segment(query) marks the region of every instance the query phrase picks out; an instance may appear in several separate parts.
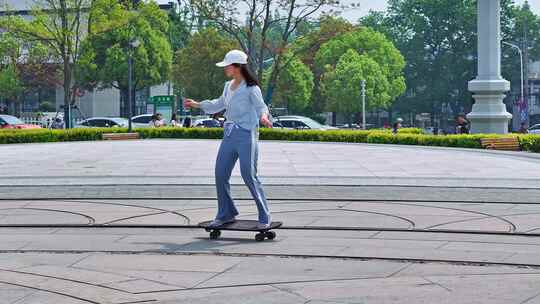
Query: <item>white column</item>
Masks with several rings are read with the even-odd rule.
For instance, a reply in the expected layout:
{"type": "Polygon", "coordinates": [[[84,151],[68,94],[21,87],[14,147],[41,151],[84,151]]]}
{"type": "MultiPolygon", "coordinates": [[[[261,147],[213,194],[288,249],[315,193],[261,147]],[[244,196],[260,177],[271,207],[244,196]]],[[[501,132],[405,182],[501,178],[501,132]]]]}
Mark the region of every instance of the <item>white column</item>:
{"type": "Polygon", "coordinates": [[[471,133],[495,133],[504,134],[508,133],[508,123],[511,119],[512,115],[506,111],[506,107],[502,101],[505,97],[504,92],[510,91],[510,83],[501,77],[501,49],[500,0],[478,0],[478,76],[473,80],[469,82],[469,90],[474,93],[473,97],[476,101],[471,113],[466,116],[471,122],[471,133]]]}

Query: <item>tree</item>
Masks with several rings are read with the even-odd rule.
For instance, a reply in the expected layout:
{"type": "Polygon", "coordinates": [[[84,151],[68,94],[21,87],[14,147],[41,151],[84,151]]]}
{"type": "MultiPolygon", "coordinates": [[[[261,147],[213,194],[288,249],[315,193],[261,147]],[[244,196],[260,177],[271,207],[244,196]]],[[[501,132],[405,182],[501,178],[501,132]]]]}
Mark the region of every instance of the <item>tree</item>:
{"type": "MultiPolygon", "coordinates": [[[[323,44],[317,53],[315,61],[315,66],[318,71],[329,75],[323,75],[324,78],[330,75],[332,80],[340,76],[332,74],[337,70],[337,65],[341,62],[341,71],[345,73],[357,70],[356,63],[360,61],[369,65],[375,75],[366,75],[372,78],[378,79],[379,83],[367,83],[368,90],[370,90],[369,86],[377,84],[376,90],[380,90],[374,95],[379,99],[371,101],[373,106],[388,107],[390,103],[404,93],[406,88],[403,70],[405,63],[403,57],[390,41],[382,34],[368,28],[359,28],[357,30],[340,35],[323,44]],[[357,54],[361,55],[360,59],[351,55],[354,50],[357,54]],[[379,67],[375,69],[373,63],[379,67]],[[345,54],[349,55],[342,59],[345,54]],[[379,79],[379,75],[383,79],[379,79]]],[[[327,92],[330,90],[328,80],[322,80],[326,82],[325,87],[327,92]]],[[[365,77],[368,70],[362,69],[365,77]]],[[[359,88],[360,82],[353,87],[359,88]]],[[[328,93],[325,93],[324,96],[329,97],[328,93]]]]}
{"type": "Polygon", "coordinates": [[[326,15],[321,17],[319,21],[315,23],[315,27],[310,30],[304,35],[297,38],[291,46],[292,52],[293,53],[302,60],[302,62],[308,66],[314,75],[314,86],[312,94],[312,99],[309,111],[312,113],[321,113],[325,108],[325,100],[321,93],[320,86],[320,81],[324,70],[317,69],[315,65],[315,57],[322,45],[339,35],[350,32],[355,30],[355,28],[348,20],[330,15],[326,15]]]}
{"type": "Polygon", "coordinates": [[[0,33],[0,64],[1,82],[0,97],[6,101],[22,101],[20,97],[23,92],[33,91],[38,92],[45,86],[56,88],[58,84],[57,73],[57,69],[54,64],[49,63],[51,58],[47,49],[44,45],[38,42],[28,42],[8,32],[0,33]]]}
{"type": "Polygon", "coordinates": [[[80,65],[77,71],[78,79],[86,88],[93,89],[117,88],[121,92],[122,108],[121,115],[127,118],[128,98],[128,52],[132,52],[134,63],[132,97],[137,90],[164,83],[169,79],[172,61],[172,52],[168,37],[169,26],[167,16],[154,1],[123,4],[115,0],[95,0],[91,13],[92,23],[89,31],[89,35],[83,44],[81,52],[80,65]],[[141,42],[139,46],[133,48],[129,46],[135,41],[141,42]]]}
{"type": "Polygon", "coordinates": [[[362,80],[366,80],[366,89],[367,109],[382,108],[387,107],[395,97],[393,95],[392,85],[385,73],[384,68],[380,65],[372,58],[366,54],[361,55],[353,49],[348,49],[340,58],[334,70],[330,68],[323,76],[322,81],[322,91],[328,102],[326,106],[328,111],[345,114],[348,122],[351,123],[351,114],[361,112],[361,86],[362,80]]]}
{"type": "Polygon", "coordinates": [[[35,2],[35,7],[32,12],[32,18],[26,19],[20,16],[12,15],[8,14],[7,16],[0,19],[0,27],[21,38],[27,40],[41,43],[46,46],[54,55],[55,60],[62,66],[61,70],[63,79],[65,114],[66,125],[70,125],[70,120],[68,108],[74,101],[74,89],[73,72],[78,63],[80,46],[87,22],[87,12],[91,5],[93,0],[40,0],[35,2]]]}
{"type": "MultiPolygon", "coordinates": [[[[406,59],[407,64],[405,70],[408,92],[398,100],[392,108],[399,111],[416,113],[425,112],[433,113],[432,120],[442,113],[443,105],[446,110],[450,106],[454,113],[466,112],[472,103],[471,95],[468,89],[468,82],[476,76],[477,36],[476,30],[477,8],[475,0],[448,1],[432,0],[389,0],[388,9],[385,13],[377,13],[373,12],[359,21],[361,25],[370,27],[385,34],[396,46],[406,59]]],[[[504,39],[508,39],[507,34],[513,25],[513,0],[501,0],[502,13],[501,20],[504,39]]],[[[515,71],[515,66],[510,69],[515,71]]]]}
{"type": "MultiPolygon", "coordinates": [[[[278,80],[274,100],[274,106],[287,108],[289,113],[296,114],[304,114],[306,110],[310,105],[312,101],[312,94],[314,87],[314,79],[313,74],[309,68],[298,58],[287,58],[289,64],[281,70],[278,80]]],[[[289,54],[288,56],[293,56],[289,54]]]]}
{"type": "Polygon", "coordinates": [[[289,63],[283,58],[297,34],[297,30],[325,8],[332,8],[339,2],[331,0],[212,0],[191,0],[192,4],[203,17],[237,40],[242,49],[248,54],[253,69],[261,80],[265,67],[265,63],[269,61],[273,62],[268,78],[266,93],[266,102],[271,103],[273,94],[281,69],[289,63]],[[240,12],[243,7],[248,9],[244,19],[240,12]]]}
{"type": "Polygon", "coordinates": [[[238,47],[237,42],[222,35],[214,28],[208,28],[194,34],[185,48],[179,50],[176,54],[175,62],[173,68],[172,78],[176,87],[183,89],[185,95],[197,99],[203,99],[221,95],[223,88],[223,83],[227,80],[222,69],[216,68],[215,63],[222,61],[226,53],[230,50],[238,47]]]}

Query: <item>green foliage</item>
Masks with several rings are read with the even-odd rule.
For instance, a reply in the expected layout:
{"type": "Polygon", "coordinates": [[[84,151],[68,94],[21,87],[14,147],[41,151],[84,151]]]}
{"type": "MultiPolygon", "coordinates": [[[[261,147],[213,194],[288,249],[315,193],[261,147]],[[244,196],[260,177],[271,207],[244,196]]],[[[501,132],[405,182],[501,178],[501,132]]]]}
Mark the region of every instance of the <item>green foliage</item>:
{"type": "Polygon", "coordinates": [[[222,69],[216,67],[214,63],[222,61],[226,53],[232,49],[238,48],[237,43],[233,40],[228,38],[213,28],[208,28],[194,34],[185,48],[181,49],[177,52],[173,69],[173,78],[176,87],[184,90],[184,95],[191,98],[198,99],[204,99],[221,95],[223,88],[223,84],[227,80],[222,69]]]}
{"type": "Polygon", "coordinates": [[[119,2],[115,0],[95,0],[91,13],[94,26],[91,29],[91,33],[82,46],[80,62],[80,66],[77,70],[78,80],[86,87],[93,87],[104,88],[115,87],[123,91],[128,89],[128,51],[130,42],[138,40],[141,44],[133,50],[134,69],[133,74],[134,88],[137,90],[166,82],[169,77],[172,61],[172,52],[168,37],[169,26],[167,14],[161,10],[155,1],[140,1],[135,10],[128,10],[119,2]]]}
{"type": "Polygon", "coordinates": [[[327,98],[327,111],[342,113],[349,115],[361,111],[361,81],[366,80],[366,90],[367,108],[370,109],[389,106],[393,96],[389,95],[390,89],[388,81],[380,67],[373,59],[366,55],[359,55],[354,49],[349,49],[340,59],[335,69],[331,69],[323,75],[322,86],[323,95],[327,98]]]}
{"type": "Polygon", "coordinates": [[[8,65],[0,68],[0,99],[15,99],[22,92],[23,88],[19,75],[14,65],[8,65]]]}
{"type": "MultiPolygon", "coordinates": [[[[296,130],[260,129],[260,140],[299,141],[359,143],[431,146],[481,149],[480,139],[485,138],[496,138],[505,136],[489,134],[436,136],[419,134],[421,129],[403,129],[396,135],[386,130],[329,130],[325,131],[311,130],[296,130]]],[[[124,133],[128,130],[121,128],[86,128],[84,129],[58,130],[39,129],[35,130],[0,130],[0,144],[75,141],[91,141],[102,140],[102,133],[124,133]]],[[[191,128],[145,128],[136,130],[143,139],[155,139],[159,138],[174,139],[221,139],[223,135],[223,129],[191,128]]],[[[540,135],[518,135],[523,150],[533,152],[540,153],[540,135]]]]}
{"type": "Polygon", "coordinates": [[[289,54],[286,58],[288,64],[282,68],[279,75],[275,94],[273,104],[276,107],[282,107],[287,108],[290,114],[304,114],[307,107],[310,106],[312,94],[314,87],[314,76],[310,69],[299,59],[289,54]]]}
{"type": "Polygon", "coordinates": [[[316,58],[316,70],[323,71],[321,90],[327,100],[326,110],[343,113],[349,116],[353,113],[360,111],[360,84],[362,79],[366,80],[367,100],[368,108],[386,108],[399,96],[405,92],[405,84],[402,72],[405,65],[404,59],[396,48],[381,34],[368,28],[362,28],[352,32],[346,33],[338,36],[323,45],[317,53],[316,58]]]}

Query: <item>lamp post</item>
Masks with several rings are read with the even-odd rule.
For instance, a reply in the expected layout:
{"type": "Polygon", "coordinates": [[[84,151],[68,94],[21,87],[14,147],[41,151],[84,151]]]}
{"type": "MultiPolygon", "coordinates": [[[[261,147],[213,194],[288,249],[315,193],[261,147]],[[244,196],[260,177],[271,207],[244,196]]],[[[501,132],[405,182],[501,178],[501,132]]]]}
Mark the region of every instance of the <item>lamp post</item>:
{"type": "Polygon", "coordinates": [[[366,81],[362,79],[361,84],[362,102],[362,125],[363,130],[366,130],[366,81]]]}
{"type": "Polygon", "coordinates": [[[501,24],[500,22],[501,10],[500,0],[477,0],[478,9],[478,76],[473,80],[469,82],[469,90],[473,93],[473,97],[476,101],[471,112],[467,116],[471,123],[471,133],[495,133],[504,134],[508,133],[508,123],[511,119],[512,115],[506,111],[506,107],[503,101],[505,94],[510,88],[510,83],[501,76],[501,24]]]}
{"type": "Polygon", "coordinates": [[[136,39],[129,42],[128,59],[128,132],[131,133],[132,131],[133,104],[133,98],[132,94],[133,90],[133,52],[140,44],[140,40],[136,39]]]}
{"type": "MultiPolygon", "coordinates": [[[[503,41],[502,43],[515,49],[516,49],[519,54],[520,58],[520,72],[521,70],[520,77],[520,83],[521,87],[520,96],[520,102],[524,102],[525,95],[524,92],[524,64],[523,53],[520,47],[514,44],[503,41]]],[[[517,129],[515,123],[513,128],[517,129]]],[[[514,119],[516,118],[515,116],[514,119]]]]}

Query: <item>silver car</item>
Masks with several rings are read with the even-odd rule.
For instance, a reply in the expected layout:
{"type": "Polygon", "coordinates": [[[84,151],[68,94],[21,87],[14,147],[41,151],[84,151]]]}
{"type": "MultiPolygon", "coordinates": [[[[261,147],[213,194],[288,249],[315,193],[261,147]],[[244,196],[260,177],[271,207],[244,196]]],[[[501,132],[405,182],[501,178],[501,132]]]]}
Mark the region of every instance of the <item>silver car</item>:
{"type": "Polygon", "coordinates": [[[323,125],[312,119],[307,117],[299,116],[280,116],[275,119],[275,122],[280,124],[283,128],[292,129],[303,130],[301,129],[310,130],[337,130],[337,128],[326,125],[323,125]]]}
{"type": "Polygon", "coordinates": [[[528,129],[528,133],[531,134],[540,134],[540,124],[537,124],[532,126],[528,129]]]}

